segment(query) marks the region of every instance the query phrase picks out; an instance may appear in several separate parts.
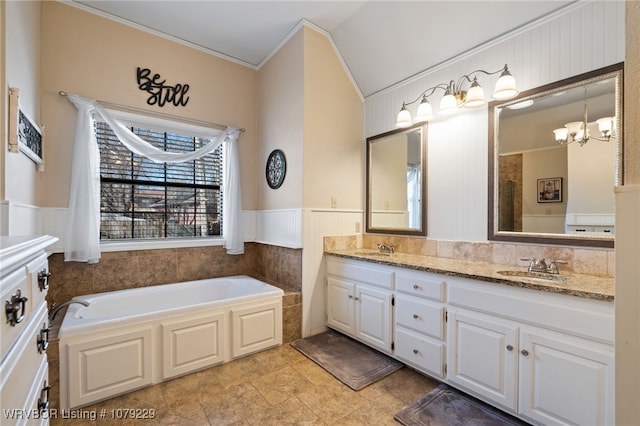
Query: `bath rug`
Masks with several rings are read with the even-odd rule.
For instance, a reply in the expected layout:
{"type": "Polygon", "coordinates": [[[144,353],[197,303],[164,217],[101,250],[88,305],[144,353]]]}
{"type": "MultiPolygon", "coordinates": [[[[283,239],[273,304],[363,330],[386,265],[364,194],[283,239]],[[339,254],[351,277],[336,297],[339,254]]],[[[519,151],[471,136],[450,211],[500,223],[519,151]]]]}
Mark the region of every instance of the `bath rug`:
{"type": "Polygon", "coordinates": [[[357,391],[385,377],[401,368],[403,364],[352,339],[335,331],[331,330],[320,334],[306,338],[295,340],[289,344],[295,348],[350,388],[357,391]]]}
{"type": "Polygon", "coordinates": [[[444,384],[442,384],[415,402],[405,407],[393,416],[395,420],[406,426],[516,426],[523,426],[528,424],[472,397],[464,394],[444,384]]]}

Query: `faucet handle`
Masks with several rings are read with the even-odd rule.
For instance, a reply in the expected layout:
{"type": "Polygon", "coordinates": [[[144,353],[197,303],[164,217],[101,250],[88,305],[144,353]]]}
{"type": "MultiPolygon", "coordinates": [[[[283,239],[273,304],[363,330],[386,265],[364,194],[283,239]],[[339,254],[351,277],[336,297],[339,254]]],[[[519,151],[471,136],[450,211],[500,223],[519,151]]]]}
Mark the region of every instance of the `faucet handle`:
{"type": "Polygon", "coordinates": [[[559,271],[557,265],[560,264],[568,264],[568,262],[563,260],[551,260],[548,266],[547,271],[554,274],[559,274],[559,271]]]}

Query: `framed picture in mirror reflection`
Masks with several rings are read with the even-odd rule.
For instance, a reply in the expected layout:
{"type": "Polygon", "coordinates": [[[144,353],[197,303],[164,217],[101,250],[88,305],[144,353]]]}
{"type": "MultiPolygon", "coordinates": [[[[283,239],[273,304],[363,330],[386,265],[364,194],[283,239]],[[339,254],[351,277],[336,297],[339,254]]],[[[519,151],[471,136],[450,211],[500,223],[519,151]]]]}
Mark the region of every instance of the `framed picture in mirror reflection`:
{"type": "Polygon", "coordinates": [[[537,185],[538,203],[549,203],[562,202],[562,177],[555,177],[553,178],[543,178],[537,180],[537,185]]]}

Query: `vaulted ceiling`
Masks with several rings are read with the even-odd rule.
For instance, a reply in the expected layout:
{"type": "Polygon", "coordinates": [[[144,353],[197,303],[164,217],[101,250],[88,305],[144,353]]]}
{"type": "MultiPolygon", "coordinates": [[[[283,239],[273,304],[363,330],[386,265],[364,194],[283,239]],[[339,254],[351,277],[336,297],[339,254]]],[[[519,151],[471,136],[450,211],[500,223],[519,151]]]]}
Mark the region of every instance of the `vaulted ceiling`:
{"type": "Polygon", "coordinates": [[[73,0],[83,7],[124,22],[159,33],[254,68],[259,68],[281,44],[303,19],[329,33],[364,98],[489,41],[569,5],[576,0],[532,1],[434,1],[430,0],[396,1],[387,0],[295,1],[214,1],[136,0],[125,1],[103,0],[73,0]]]}

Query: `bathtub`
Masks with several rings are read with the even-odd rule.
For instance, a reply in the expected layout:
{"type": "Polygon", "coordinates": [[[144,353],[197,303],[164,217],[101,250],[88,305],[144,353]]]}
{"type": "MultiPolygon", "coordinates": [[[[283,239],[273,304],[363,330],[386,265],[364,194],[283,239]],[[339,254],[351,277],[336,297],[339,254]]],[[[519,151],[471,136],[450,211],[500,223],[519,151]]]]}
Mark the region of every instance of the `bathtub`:
{"type": "Polygon", "coordinates": [[[271,285],[247,276],[233,276],[86,295],[74,298],[88,302],[89,306],[70,304],[58,332],[60,356],[60,401],[62,409],[73,409],[241,357],[262,350],[282,344],[282,290],[271,285]]]}

